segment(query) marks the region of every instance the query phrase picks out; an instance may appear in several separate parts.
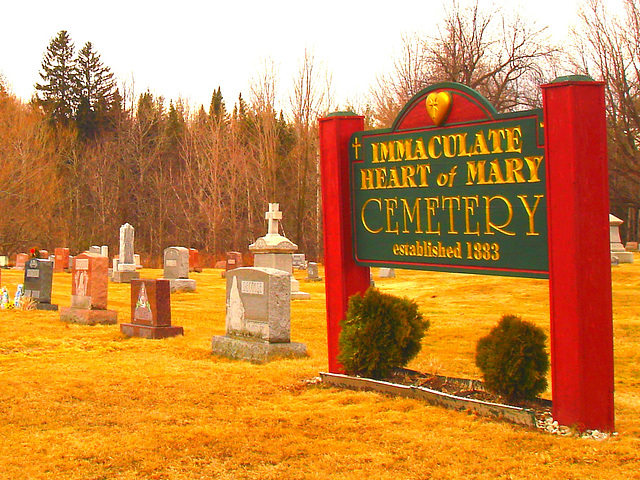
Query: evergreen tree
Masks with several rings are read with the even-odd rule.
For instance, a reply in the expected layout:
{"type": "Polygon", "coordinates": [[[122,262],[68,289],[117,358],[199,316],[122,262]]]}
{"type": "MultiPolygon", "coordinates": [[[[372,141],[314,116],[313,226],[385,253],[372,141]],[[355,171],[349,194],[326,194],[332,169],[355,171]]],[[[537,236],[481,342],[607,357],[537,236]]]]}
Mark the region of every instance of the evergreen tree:
{"type": "Polygon", "coordinates": [[[214,91],[210,105],[209,112],[210,117],[216,124],[220,124],[226,121],[226,109],[220,87],[218,87],[217,91],[214,91]]]}
{"type": "Polygon", "coordinates": [[[42,106],[50,121],[67,123],[75,116],[78,100],[77,87],[77,72],[74,54],[75,47],[66,30],[62,30],[51,41],[46,51],[41,65],[42,69],[40,73],[43,82],[35,85],[37,91],[36,98],[38,104],[42,106]]]}
{"type": "Polygon", "coordinates": [[[78,128],[85,138],[93,138],[109,126],[110,115],[118,108],[119,95],[115,83],[113,74],[108,67],[103,64],[98,53],[94,51],[92,43],[88,41],[78,54],[77,65],[77,89],[79,96],[79,102],[77,114],[78,128]]]}

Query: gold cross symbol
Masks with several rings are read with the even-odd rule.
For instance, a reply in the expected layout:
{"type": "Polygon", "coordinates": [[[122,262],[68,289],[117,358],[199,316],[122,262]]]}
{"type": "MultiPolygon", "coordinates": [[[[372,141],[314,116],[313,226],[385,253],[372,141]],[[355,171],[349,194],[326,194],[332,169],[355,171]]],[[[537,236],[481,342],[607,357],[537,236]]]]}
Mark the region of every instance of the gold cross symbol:
{"type": "Polygon", "coordinates": [[[353,147],[355,151],[355,159],[358,160],[359,160],[359,148],[363,147],[362,146],[359,142],[359,140],[357,137],[352,145],[352,149],[353,147]]]}

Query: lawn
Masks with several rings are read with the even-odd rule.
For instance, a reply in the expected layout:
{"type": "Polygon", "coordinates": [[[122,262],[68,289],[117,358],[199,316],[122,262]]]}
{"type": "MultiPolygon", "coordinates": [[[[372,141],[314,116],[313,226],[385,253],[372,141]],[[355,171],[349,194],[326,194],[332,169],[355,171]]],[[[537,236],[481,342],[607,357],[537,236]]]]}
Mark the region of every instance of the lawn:
{"type": "MultiPolygon", "coordinates": [[[[306,343],[310,357],[256,365],[217,358],[210,351],[211,336],[224,334],[225,285],[219,270],[209,269],[191,276],[197,280],[197,292],[172,294],[172,324],[185,327],[185,336],[158,341],[124,337],[117,326],[87,326],[61,323],[57,312],[0,310],[0,479],[326,479],[415,479],[504,478],[621,479],[640,477],[640,255],[635,263],[613,267],[616,412],[617,435],[603,441],[555,436],[516,425],[434,407],[415,400],[329,388],[312,381],[327,364],[324,283],[305,283],[305,272],[296,272],[302,290],[311,293],[311,300],[292,303],[292,341],[306,343]]],[[[397,278],[375,281],[383,291],[415,298],[431,324],[420,354],[408,367],[445,375],[480,378],[473,360],[476,341],[490,330],[502,313],[517,313],[549,330],[548,281],[436,273],[397,270],[397,278]]],[[[129,284],[109,284],[109,308],[119,311],[119,322],[130,321],[129,284]]],[[[53,304],[70,305],[70,273],[54,275],[53,304]]],[[[2,283],[14,293],[23,272],[2,270],[2,283]]],[[[144,270],[143,278],[158,278],[162,270],[144,270]]]]}

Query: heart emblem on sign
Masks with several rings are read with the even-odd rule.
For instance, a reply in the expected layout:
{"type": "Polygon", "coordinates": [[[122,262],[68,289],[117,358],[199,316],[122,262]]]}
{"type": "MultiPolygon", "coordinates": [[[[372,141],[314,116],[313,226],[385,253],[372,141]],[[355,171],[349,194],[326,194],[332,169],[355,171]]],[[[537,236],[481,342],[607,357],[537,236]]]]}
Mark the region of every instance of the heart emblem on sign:
{"type": "Polygon", "coordinates": [[[448,92],[443,91],[441,92],[433,92],[428,95],[426,101],[426,108],[429,115],[435,124],[437,126],[441,126],[444,122],[451,109],[452,103],[452,95],[448,92]]]}

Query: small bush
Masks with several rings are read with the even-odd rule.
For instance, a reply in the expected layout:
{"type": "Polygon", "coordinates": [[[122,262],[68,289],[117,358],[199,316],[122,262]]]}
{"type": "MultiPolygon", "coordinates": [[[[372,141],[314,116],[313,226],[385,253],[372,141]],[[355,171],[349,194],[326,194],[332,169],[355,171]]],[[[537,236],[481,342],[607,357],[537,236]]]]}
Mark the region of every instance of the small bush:
{"type": "Polygon", "coordinates": [[[503,315],[497,326],[493,328],[489,334],[478,341],[476,352],[476,364],[483,374],[486,388],[506,397],[510,400],[533,399],[546,390],[547,386],[546,375],[550,367],[549,356],[545,349],[546,335],[541,328],[530,322],[524,321],[517,315],[503,315]]]}
{"type": "Polygon", "coordinates": [[[424,319],[415,302],[405,297],[401,298],[381,292],[374,288],[369,288],[364,296],[356,295],[350,297],[346,317],[341,323],[340,352],[338,358],[348,374],[356,374],[373,378],[382,378],[388,376],[394,368],[404,366],[417,355],[421,347],[420,342],[429,326],[429,321],[424,319]]]}

